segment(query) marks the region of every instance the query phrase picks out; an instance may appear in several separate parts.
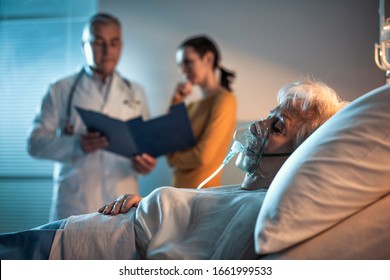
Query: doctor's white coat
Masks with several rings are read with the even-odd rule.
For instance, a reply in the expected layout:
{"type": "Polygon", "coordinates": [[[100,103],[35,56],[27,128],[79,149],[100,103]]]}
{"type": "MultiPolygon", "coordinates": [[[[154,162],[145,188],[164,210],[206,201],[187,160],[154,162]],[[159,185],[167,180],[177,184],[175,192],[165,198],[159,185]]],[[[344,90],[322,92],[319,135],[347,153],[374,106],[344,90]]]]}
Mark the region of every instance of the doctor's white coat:
{"type": "Polygon", "coordinates": [[[74,128],[74,135],[65,135],[59,132],[64,128],[66,120],[66,109],[68,105],[71,90],[78,73],[58,81],[51,85],[42,102],[40,110],[35,119],[33,127],[28,140],[28,151],[33,157],[55,161],[53,176],[54,186],[52,204],[50,215],[50,221],[64,218],[68,216],[95,212],[103,205],[113,201],[119,196],[125,193],[138,193],[138,187],[137,178],[130,159],[102,150],[87,154],[82,151],[79,139],[86,132],[86,128],[76,110],[75,106],[103,113],[111,117],[126,121],[139,116],[148,117],[148,111],[143,89],[135,83],[129,83],[119,76],[118,73],[114,73],[111,80],[104,85],[91,74],[86,68],[76,87],[71,105],[70,121],[74,128]]]}

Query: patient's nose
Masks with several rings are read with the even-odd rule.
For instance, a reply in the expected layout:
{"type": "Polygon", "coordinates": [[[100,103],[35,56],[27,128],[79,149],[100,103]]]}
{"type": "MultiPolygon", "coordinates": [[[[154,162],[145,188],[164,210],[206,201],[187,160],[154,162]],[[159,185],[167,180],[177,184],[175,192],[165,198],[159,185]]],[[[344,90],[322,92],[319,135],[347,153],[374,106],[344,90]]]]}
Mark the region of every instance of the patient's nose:
{"type": "Polygon", "coordinates": [[[268,133],[268,126],[265,120],[263,119],[261,119],[257,122],[252,123],[251,127],[250,128],[251,132],[257,135],[258,139],[259,138],[265,137],[268,133]]]}

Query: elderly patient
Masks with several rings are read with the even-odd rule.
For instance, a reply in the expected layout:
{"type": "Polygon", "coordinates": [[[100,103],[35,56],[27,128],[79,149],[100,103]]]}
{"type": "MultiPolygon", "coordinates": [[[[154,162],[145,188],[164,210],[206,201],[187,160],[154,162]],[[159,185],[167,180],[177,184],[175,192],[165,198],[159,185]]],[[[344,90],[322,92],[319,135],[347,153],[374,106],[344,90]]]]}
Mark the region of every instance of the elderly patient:
{"type": "MultiPolygon", "coordinates": [[[[251,124],[246,134],[245,146],[238,158],[237,165],[247,173],[242,184],[197,190],[166,187],[158,188],[145,198],[130,194],[123,195],[115,201],[98,210],[106,216],[98,213],[70,217],[62,221],[60,228],[56,232],[50,250],[50,259],[249,259],[256,258],[253,237],[255,222],[267,190],[275,175],[291,153],[321,125],[344,105],[334,91],[323,83],[312,81],[303,81],[285,85],[278,93],[278,106],[272,110],[267,118],[251,124]]],[[[5,236],[0,238],[0,245],[2,246],[5,236]]],[[[42,228],[51,228],[50,224],[42,228]]]]}
{"type": "MultiPolygon", "coordinates": [[[[323,83],[312,81],[306,81],[288,84],[280,89],[277,97],[279,105],[271,111],[268,117],[252,124],[249,128],[252,135],[246,138],[248,145],[237,161],[237,165],[246,173],[245,177],[240,189],[254,190],[259,189],[267,189],[278,171],[291,153],[321,125],[345,105],[333,90],[323,83]]],[[[132,207],[136,207],[142,199],[141,196],[133,194],[124,194],[115,201],[99,209],[99,212],[108,215],[116,215],[120,213],[126,213],[132,207]]],[[[222,190],[226,187],[219,187],[218,191],[222,190]]],[[[230,186],[232,190],[238,187],[230,186]]]]}

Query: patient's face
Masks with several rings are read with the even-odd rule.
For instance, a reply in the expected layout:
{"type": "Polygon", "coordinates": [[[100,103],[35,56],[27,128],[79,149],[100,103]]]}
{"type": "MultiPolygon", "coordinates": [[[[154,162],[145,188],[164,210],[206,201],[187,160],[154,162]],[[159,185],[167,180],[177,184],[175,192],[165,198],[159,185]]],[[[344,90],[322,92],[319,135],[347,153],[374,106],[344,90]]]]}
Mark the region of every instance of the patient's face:
{"type": "Polygon", "coordinates": [[[295,128],[296,128],[299,120],[291,114],[289,110],[281,109],[278,107],[271,111],[268,117],[263,121],[269,129],[268,136],[268,142],[265,149],[265,154],[284,153],[288,153],[293,151],[296,132],[295,128]]]}
{"type": "Polygon", "coordinates": [[[277,107],[271,111],[267,119],[260,120],[256,130],[256,125],[252,125],[250,128],[251,133],[258,139],[257,143],[259,144],[250,148],[250,153],[245,154],[244,163],[247,172],[241,188],[251,189],[268,188],[273,178],[288,157],[286,154],[292,153],[294,149],[294,144],[296,132],[299,123],[302,119],[301,114],[297,114],[297,111],[289,110],[277,107]],[[257,154],[257,159],[254,159],[254,154],[257,154]],[[266,136],[265,146],[263,146],[264,140],[266,136]]]}

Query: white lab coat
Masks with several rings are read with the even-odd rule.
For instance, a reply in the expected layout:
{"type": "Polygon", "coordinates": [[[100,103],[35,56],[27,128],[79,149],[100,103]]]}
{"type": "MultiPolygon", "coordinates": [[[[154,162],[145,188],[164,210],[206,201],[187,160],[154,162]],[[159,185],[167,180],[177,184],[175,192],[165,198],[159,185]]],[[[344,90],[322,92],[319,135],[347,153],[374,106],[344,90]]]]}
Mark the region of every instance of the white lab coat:
{"type": "Polygon", "coordinates": [[[33,157],[55,161],[53,176],[54,186],[50,217],[50,221],[64,218],[68,216],[95,212],[103,205],[111,202],[124,193],[138,193],[138,185],[136,175],[130,159],[102,150],[87,154],[82,151],[79,139],[86,131],[86,127],[75,109],[76,106],[100,112],[114,118],[125,120],[141,116],[147,119],[148,113],[146,101],[143,90],[140,86],[132,82],[129,86],[116,72],[112,77],[110,91],[99,90],[99,82],[86,67],[85,71],[75,90],[72,105],[71,122],[74,127],[74,135],[68,135],[58,133],[64,128],[66,120],[66,110],[72,85],[78,73],[58,81],[51,85],[41,104],[40,112],[36,116],[32,130],[28,139],[28,151],[33,157]]]}

